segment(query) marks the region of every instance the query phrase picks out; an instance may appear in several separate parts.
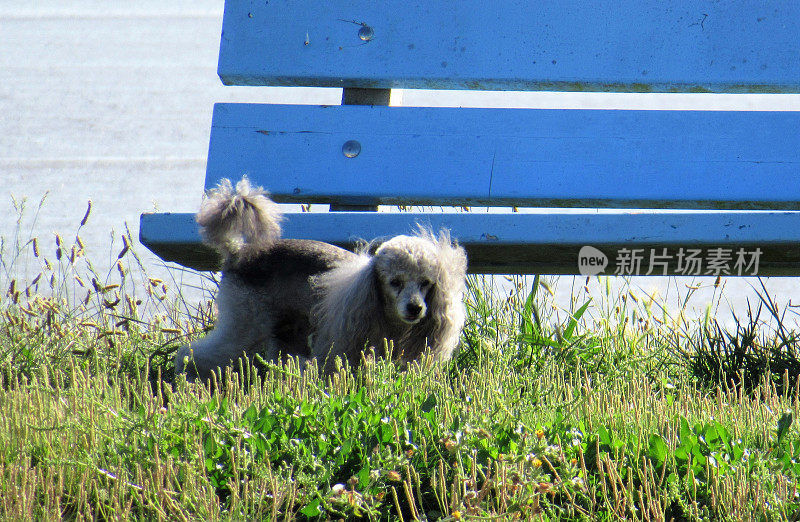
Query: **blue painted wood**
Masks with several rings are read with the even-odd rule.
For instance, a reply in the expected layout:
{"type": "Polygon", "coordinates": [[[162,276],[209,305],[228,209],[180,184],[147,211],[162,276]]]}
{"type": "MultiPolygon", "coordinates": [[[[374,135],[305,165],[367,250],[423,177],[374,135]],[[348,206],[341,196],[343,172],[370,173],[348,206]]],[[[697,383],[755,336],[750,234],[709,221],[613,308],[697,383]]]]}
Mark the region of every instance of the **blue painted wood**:
{"type": "Polygon", "coordinates": [[[503,205],[540,206],[716,208],[800,208],[800,112],[654,111],[475,109],[342,106],[323,107],[237,104],[215,105],[205,188],[213,187],[222,178],[238,179],[245,174],[271,191],[277,200],[288,202],[336,202],[350,204],[503,205]],[[360,153],[351,159],[343,154],[344,143],[358,141],[360,153]]]}
{"type": "MultiPolygon", "coordinates": [[[[578,256],[582,247],[589,246],[599,249],[609,257],[608,274],[614,273],[621,249],[642,249],[641,255],[647,260],[653,251],[658,257],[666,247],[668,254],[677,255],[679,249],[701,249],[705,257],[715,248],[727,249],[732,257],[740,248],[749,253],[761,249],[758,275],[796,275],[800,269],[800,212],[731,211],[727,212],[579,212],[549,211],[545,213],[370,213],[352,212],[288,214],[284,227],[284,237],[320,240],[349,247],[359,238],[371,239],[410,233],[418,223],[435,229],[448,228],[468,251],[470,271],[474,273],[537,273],[570,274],[578,273],[578,256]]],[[[187,245],[198,247],[200,241],[193,214],[143,214],[139,236],[143,243],[167,260],[202,269],[214,267],[215,257],[208,249],[198,256],[185,250],[187,245]]],[[[675,273],[675,259],[668,273],[675,273]]]]}
{"type": "MultiPolygon", "coordinates": [[[[236,179],[245,174],[272,191],[276,200],[357,205],[391,204],[800,209],[800,112],[568,111],[359,107],[310,107],[220,104],[215,107],[206,188],[224,177],[236,179]]],[[[567,0],[556,2],[502,1],[491,5],[475,0],[447,3],[342,1],[301,5],[283,0],[227,0],[218,73],[227,84],[329,86],[333,87],[702,92],[800,92],[800,6],[797,2],[620,0],[612,4],[567,0]]],[[[577,274],[585,246],[607,259],[606,273],[652,273],[654,259],[658,273],[680,273],[684,250],[720,257],[759,252],[759,276],[800,274],[800,212],[615,212],[387,214],[338,212],[289,215],[284,235],[348,245],[356,238],[386,237],[411,231],[416,223],[449,228],[469,252],[471,272],[577,274]],[[650,254],[651,271],[625,271],[624,258],[638,252],[645,265],[650,254]]],[[[140,240],[163,258],[201,269],[214,268],[217,256],[201,243],[191,214],[144,214],[141,221],[140,240]]],[[[695,275],[728,274],[731,266],[715,272],[711,262],[695,275]]]]}
{"type": "Polygon", "coordinates": [[[489,3],[479,0],[461,0],[457,2],[426,2],[358,0],[338,0],[334,2],[291,2],[287,0],[226,0],[218,73],[225,84],[395,88],[665,92],[799,92],[800,84],[800,3],[795,1],[731,0],[618,0],[614,2],[501,0],[489,3]]]}

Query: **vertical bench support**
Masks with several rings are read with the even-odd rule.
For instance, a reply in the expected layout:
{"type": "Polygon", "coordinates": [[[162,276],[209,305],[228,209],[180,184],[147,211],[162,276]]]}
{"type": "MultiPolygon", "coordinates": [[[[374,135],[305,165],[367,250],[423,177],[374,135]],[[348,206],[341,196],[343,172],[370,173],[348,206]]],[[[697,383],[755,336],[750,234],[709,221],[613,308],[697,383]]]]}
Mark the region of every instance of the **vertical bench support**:
{"type": "MultiPolygon", "coordinates": [[[[343,88],[341,105],[377,105],[388,106],[390,103],[391,93],[391,89],[343,88]]],[[[374,212],[378,210],[378,205],[349,205],[345,204],[331,203],[330,207],[330,211],[370,211],[374,212]]]]}

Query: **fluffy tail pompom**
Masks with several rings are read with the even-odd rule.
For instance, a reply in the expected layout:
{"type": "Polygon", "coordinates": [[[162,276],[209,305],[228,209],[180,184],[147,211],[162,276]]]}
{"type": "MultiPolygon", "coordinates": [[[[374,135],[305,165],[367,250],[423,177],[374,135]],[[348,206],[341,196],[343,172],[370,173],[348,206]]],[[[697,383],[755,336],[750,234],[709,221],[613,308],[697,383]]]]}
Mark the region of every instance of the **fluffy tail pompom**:
{"type": "Polygon", "coordinates": [[[268,249],[281,235],[280,223],[283,218],[279,207],[269,197],[269,193],[260,187],[253,187],[247,178],[243,177],[234,187],[229,179],[224,179],[214,188],[208,191],[195,220],[201,227],[202,238],[223,256],[225,265],[237,264],[250,259],[258,253],[268,249]]]}

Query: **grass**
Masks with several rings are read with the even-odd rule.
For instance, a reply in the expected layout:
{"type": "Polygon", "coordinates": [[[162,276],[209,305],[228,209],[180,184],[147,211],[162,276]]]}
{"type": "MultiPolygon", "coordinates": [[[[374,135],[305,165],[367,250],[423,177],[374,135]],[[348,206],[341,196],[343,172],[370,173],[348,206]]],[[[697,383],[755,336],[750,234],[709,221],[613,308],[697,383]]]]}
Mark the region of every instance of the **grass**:
{"type": "Polygon", "coordinates": [[[219,376],[210,385],[190,384],[172,374],[171,355],[177,346],[202,333],[212,324],[212,305],[188,306],[169,283],[148,277],[126,232],[112,252],[109,272],[99,274],[83,250],[79,226],[72,242],[14,238],[0,248],[2,295],[0,308],[0,519],[339,520],[497,520],[795,520],[799,510],[800,436],[795,422],[800,394],[794,333],[785,326],[777,306],[763,295],[763,314],[780,320],[769,327],[756,310],[729,332],[709,317],[692,320],[681,310],[670,315],[659,302],[628,289],[589,301],[579,287],[568,310],[555,307],[550,282],[542,278],[513,278],[498,287],[497,279],[470,277],[467,322],[459,355],[447,365],[424,360],[402,373],[385,361],[366,357],[359,372],[344,371],[327,380],[290,362],[283,366],[262,361],[219,376]],[[40,267],[28,277],[18,276],[23,263],[40,267]]]}

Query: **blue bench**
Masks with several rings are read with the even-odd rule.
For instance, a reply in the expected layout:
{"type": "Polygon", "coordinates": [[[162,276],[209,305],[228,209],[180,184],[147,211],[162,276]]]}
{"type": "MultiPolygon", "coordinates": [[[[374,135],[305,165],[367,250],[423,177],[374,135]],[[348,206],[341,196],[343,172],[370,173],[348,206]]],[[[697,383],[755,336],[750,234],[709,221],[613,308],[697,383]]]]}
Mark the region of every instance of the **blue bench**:
{"type": "MultiPolygon", "coordinates": [[[[387,104],[393,88],[642,92],[800,93],[800,2],[621,0],[612,4],[574,0],[539,2],[506,0],[492,5],[474,0],[442,3],[357,0],[310,2],[226,0],[218,72],[226,85],[310,86],[343,88],[342,106],[219,104],[214,107],[205,188],[213,187],[222,178],[238,179],[245,174],[270,191],[277,202],[331,204],[331,212],[289,213],[284,228],[285,237],[315,239],[348,247],[354,240],[408,233],[417,222],[449,229],[468,252],[471,273],[766,275],[798,275],[800,266],[800,111],[567,110],[391,107],[387,104]],[[433,212],[370,212],[379,205],[453,207],[433,212]],[[459,211],[469,206],[514,207],[521,212],[459,211]]],[[[202,244],[192,214],[142,214],[140,240],[163,259],[203,270],[217,267],[216,255],[202,244]]]]}

